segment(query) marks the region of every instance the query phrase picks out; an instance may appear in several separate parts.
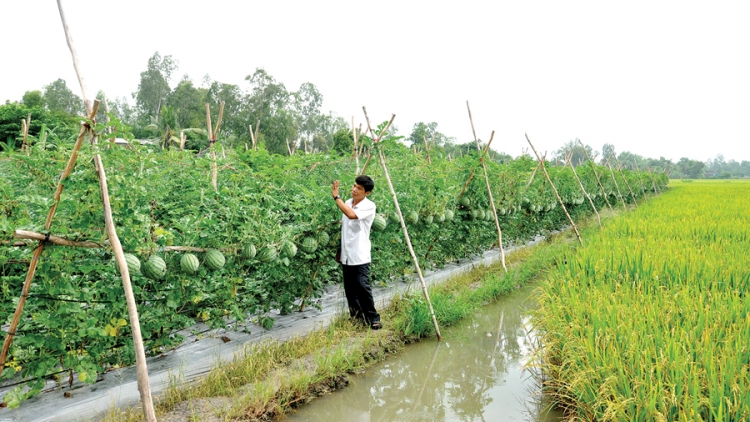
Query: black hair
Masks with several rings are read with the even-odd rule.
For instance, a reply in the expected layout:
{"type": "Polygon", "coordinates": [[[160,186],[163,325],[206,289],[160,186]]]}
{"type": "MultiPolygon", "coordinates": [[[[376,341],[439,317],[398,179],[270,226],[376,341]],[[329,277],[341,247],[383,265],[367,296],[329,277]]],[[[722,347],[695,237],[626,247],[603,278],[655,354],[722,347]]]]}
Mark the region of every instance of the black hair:
{"type": "Polygon", "coordinates": [[[360,185],[364,188],[365,192],[371,192],[374,188],[374,182],[369,176],[363,175],[361,175],[357,177],[356,176],[355,183],[360,185]]]}

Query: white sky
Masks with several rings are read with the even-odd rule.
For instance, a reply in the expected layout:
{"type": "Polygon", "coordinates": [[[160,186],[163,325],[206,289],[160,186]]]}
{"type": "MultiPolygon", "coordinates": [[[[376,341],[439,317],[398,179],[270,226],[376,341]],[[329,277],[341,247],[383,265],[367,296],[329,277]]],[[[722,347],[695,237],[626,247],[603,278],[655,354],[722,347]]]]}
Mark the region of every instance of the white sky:
{"type": "MultiPolygon", "coordinates": [[[[528,146],[523,135],[526,131],[540,152],[554,150],[576,137],[600,151],[603,143],[613,143],[618,152],[627,151],[654,158],[706,160],[722,153],[727,159],[750,160],[750,1],[454,1],[378,0],[277,1],[62,0],[90,96],[103,89],[110,98],[131,95],[137,88],[139,76],[156,50],[180,61],[174,83],[185,73],[199,86],[203,76],[247,88],[244,78],[260,66],[293,91],[307,81],[314,83],[324,97],[323,110],[331,110],[350,121],[363,122],[363,104],[374,122],[386,121],[393,112],[401,135],[408,135],[415,121],[438,122],[438,130],[462,142],[473,140],[465,103],[469,99],[478,136],[486,141],[493,129],[496,133],[492,148],[516,156],[528,146]]],[[[80,93],[55,0],[50,0],[0,1],[0,102],[20,100],[24,93],[63,77],[74,92],[80,93]]]]}

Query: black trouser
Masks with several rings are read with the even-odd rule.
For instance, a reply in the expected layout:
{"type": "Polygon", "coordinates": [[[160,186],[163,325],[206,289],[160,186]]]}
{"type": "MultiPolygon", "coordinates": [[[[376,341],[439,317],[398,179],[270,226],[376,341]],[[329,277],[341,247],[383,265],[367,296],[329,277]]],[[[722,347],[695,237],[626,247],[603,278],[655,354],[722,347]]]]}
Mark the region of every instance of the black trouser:
{"type": "Polygon", "coordinates": [[[352,266],[342,264],[344,283],[344,288],[351,317],[363,319],[369,324],[380,322],[380,317],[375,308],[370,282],[370,273],[369,264],[356,265],[352,266]]]}

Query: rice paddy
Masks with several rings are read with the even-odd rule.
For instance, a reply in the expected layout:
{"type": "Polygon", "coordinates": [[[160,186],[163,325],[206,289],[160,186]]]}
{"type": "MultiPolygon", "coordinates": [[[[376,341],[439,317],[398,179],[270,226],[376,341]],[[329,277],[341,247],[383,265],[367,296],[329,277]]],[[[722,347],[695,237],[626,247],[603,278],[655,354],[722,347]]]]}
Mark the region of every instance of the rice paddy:
{"type": "Polygon", "coordinates": [[[540,351],[546,389],[569,413],[574,420],[673,421],[738,421],[750,419],[750,304],[746,299],[750,285],[750,181],[675,183],[670,191],[631,212],[610,220],[601,233],[584,236],[586,244],[553,271],[538,290],[540,308],[534,320],[545,348],[540,351]]]}

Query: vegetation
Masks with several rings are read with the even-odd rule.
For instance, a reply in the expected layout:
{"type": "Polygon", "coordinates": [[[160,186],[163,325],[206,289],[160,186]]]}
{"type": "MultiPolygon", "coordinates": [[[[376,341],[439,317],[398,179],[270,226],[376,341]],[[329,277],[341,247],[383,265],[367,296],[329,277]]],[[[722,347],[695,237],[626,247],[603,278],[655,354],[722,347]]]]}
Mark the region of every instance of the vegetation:
{"type": "Polygon", "coordinates": [[[750,218],[747,214],[750,182],[703,182],[676,185],[671,192],[608,224],[599,236],[587,237],[588,243],[547,278],[539,292],[540,306],[535,325],[542,331],[543,369],[548,378],[545,390],[566,407],[574,418],[582,420],[688,420],[737,421],[750,419],[750,305],[746,298],[750,280],[747,269],[750,264],[750,218]]]}
{"type": "MultiPolygon", "coordinates": [[[[98,149],[109,171],[109,191],[114,221],[125,251],[138,260],[142,272],[132,274],[146,348],[153,354],[175,346],[183,340],[175,332],[198,321],[222,327],[230,317],[243,322],[251,313],[264,328],[273,326],[270,310],[286,313],[319,296],[325,284],[339,280],[333,258],[338,240],[339,213],[333,207],[329,192],[332,180],[352,180],[355,165],[351,160],[320,154],[298,154],[288,158],[261,150],[227,150],[219,154],[220,182],[216,192],[210,182],[211,159],[186,151],[160,150],[135,143],[130,148],[85,146],[76,169],[67,180],[53,225],[53,234],[75,240],[106,241],[97,176],[88,161],[98,149]],[[198,248],[199,268],[194,272],[194,262],[181,265],[183,254],[169,249],[176,246],[198,248]],[[316,248],[303,247],[307,238],[317,239],[316,248]],[[211,248],[221,252],[221,257],[209,258],[211,248]]],[[[78,374],[79,381],[92,382],[107,368],[130,365],[134,357],[118,273],[110,249],[46,247],[11,352],[11,364],[2,373],[3,380],[19,376],[36,382],[23,397],[37,393],[46,377],[78,374]]],[[[415,155],[391,136],[380,144],[391,163],[391,174],[405,215],[416,215],[409,227],[422,266],[435,266],[488,249],[497,240],[483,179],[475,176],[463,195],[464,205],[456,205],[464,183],[480,162],[475,154],[449,160],[437,157],[428,165],[423,155],[415,155]]],[[[10,152],[0,157],[0,241],[0,268],[3,284],[0,293],[0,315],[9,322],[26,273],[32,248],[10,246],[15,228],[42,232],[56,181],[70,153],[68,143],[50,151],[36,144],[29,153],[10,152]]],[[[506,164],[487,163],[506,240],[523,239],[567,223],[553,193],[540,176],[526,189],[526,182],[537,163],[525,156],[506,164]]],[[[372,197],[383,217],[392,221],[372,235],[375,258],[371,273],[377,282],[386,282],[412,268],[399,225],[394,223],[394,208],[378,166],[373,161],[367,171],[379,183],[372,197]]],[[[550,171],[565,202],[575,217],[590,212],[570,169],[558,167],[550,171]]],[[[624,172],[631,186],[654,186],[646,173],[624,172]]],[[[590,166],[579,172],[590,192],[599,192],[590,166]]],[[[612,179],[603,178],[607,195],[614,199],[617,192],[612,179]]],[[[662,189],[667,180],[662,176],[655,181],[662,189]]],[[[602,208],[604,197],[597,193],[596,202],[602,208]]]]}

